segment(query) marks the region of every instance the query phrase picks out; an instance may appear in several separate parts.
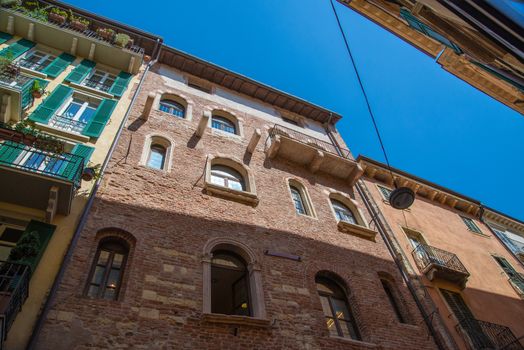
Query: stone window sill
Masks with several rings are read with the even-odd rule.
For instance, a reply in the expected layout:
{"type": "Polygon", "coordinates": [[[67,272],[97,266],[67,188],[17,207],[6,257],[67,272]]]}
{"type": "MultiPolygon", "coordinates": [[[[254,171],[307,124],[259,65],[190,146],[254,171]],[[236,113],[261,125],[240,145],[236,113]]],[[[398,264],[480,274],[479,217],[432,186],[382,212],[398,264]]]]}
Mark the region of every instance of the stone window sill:
{"type": "Polygon", "coordinates": [[[51,126],[50,125],[37,122],[36,125],[40,128],[54,135],[60,136],[60,137],[64,138],[78,142],[78,141],[83,142],[85,143],[90,141],[90,137],[83,135],[71,132],[51,126]]]}
{"type": "Polygon", "coordinates": [[[353,339],[349,338],[342,337],[336,336],[329,336],[329,339],[331,339],[345,342],[354,344],[360,346],[370,348],[377,348],[377,345],[372,343],[367,342],[353,339]]]}
{"type": "Polygon", "coordinates": [[[39,71],[24,67],[20,67],[20,71],[27,74],[43,79],[47,79],[47,74],[43,73],[39,71]]]}
{"type": "Polygon", "coordinates": [[[270,319],[265,319],[247,316],[229,315],[222,314],[204,313],[202,317],[203,321],[211,323],[216,323],[234,325],[246,326],[253,327],[268,328],[270,325],[270,319]]]}
{"type": "Polygon", "coordinates": [[[207,194],[213,195],[221,197],[242,203],[254,206],[258,205],[259,199],[256,193],[253,193],[245,191],[240,191],[221,186],[206,182],[204,188],[207,194]]]}
{"type": "Polygon", "coordinates": [[[338,230],[344,233],[355,235],[360,237],[371,241],[375,241],[375,238],[377,234],[377,231],[358,225],[353,224],[343,221],[339,221],[338,224],[338,230]]]}
{"type": "Polygon", "coordinates": [[[485,234],[481,232],[473,231],[475,230],[468,229],[468,231],[478,236],[486,238],[490,238],[490,236],[485,234]]]}

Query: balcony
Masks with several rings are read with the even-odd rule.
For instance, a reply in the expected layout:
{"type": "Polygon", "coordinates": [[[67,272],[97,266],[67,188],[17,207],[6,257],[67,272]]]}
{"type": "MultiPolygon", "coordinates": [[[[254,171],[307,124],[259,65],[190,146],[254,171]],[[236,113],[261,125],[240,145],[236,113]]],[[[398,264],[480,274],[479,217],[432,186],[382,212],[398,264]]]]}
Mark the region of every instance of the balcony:
{"type": "Polygon", "coordinates": [[[16,132],[9,133],[6,129],[0,129],[0,182],[4,190],[0,191],[0,201],[6,202],[45,211],[47,222],[51,221],[55,213],[69,215],[72,201],[77,190],[81,184],[81,177],[84,165],[83,157],[71,154],[45,150],[45,144],[36,140],[32,141],[16,132]]]}
{"type": "Polygon", "coordinates": [[[363,172],[362,168],[352,159],[349,150],[340,148],[329,142],[323,141],[311,136],[280,125],[275,125],[270,131],[268,139],[266,143],[266,153],[269,159],[280,157],[301,165],[307,166],[313,173],[322,172],[346,180],[353,185],[363,172]]]}
{"type": "Polygon", "coordinates": [[[17,315],[28,296],[28,290],[30,274],[29,265],[0,261],[0,350],[3,350],[3,344],[7,336],[9,330],[17,315]]]}
{"type": "Polygon", "coordinates": [[[470,318],[466,318],[461,320],[460,320],[456,327],[458,332],[466,339],[466,343],[469,349],[474,350],[487,349],[524,350],[524,347],[509,328],[505,326],[470,318]]]}
{"type": "Polygon", "coordinates": [[[464,266],[458,257],[454,254],[438,248],[423,244],[419,244],[412,252],[412,255],[418,267],[426,276],[429,280],[440,279],[454,283],[464,289],[469,275],[469,273],[464,266]]]}
{"type": "Polygon", "coordinates": [[[150,38],[143,38],[134,30],[130,28],[118,27],[108,21],[93,15],[77,11],[72,12],[74,16],[87,20],[89,24],[83,27],[74,24],[67,20],[63,23],[54,22],[48,19],[48,13],[51,8],[58,8],[69,13],[69,9],[62,5],[40,0],[37,11],[20,6],[3,5],[0,12],[0,28],[6,28],[9,33],[78,56],[92,59],[96,56],[96,61],[133,74],[137,73],[142,63],[145,49],[137,44],[144,40],[150,47],[150,38]],[[132,40],[124,47],[120,47],[115,43],[114,34],[103,36],[97,33],[97,29],[110,29],[117,33],[127,34],[132,40]]]}
{"type": "Polygon", "coordinates": [[[32,93],[34,78],[19,73],[19,65],[12,63],[0,71],[0,122],[17,121],[21,120],[22,111],[33,105],[34,99],[32,93]]]}

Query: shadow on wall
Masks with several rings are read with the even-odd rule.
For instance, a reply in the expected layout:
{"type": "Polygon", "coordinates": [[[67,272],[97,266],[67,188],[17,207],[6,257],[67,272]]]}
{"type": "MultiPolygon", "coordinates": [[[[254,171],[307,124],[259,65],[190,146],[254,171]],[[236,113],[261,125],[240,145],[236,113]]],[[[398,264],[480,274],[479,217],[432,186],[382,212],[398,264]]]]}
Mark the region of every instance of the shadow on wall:
{"type": "MultiPolygon", "coordinates": [[[[381,242],[374,243],[352,236],[347,236],[347,240],[359,250],[346,249],[330,243],[327,238],[311,239],[289,231],[272,230],[262,226],[241,224],[231,221],[191,216],[98,198],[68,268],[51,312],[44,325],[37,348],[59,350],[87,346],[99,348],[111,348],[116,344],[132,347],[192,349],[203,349],[212,344],[218,349],[348,349],[347,340],[329,336],[325,319],[315,285],[315,275],[320,271],[329,271],[340,277],[348,287],[348,300],[363,340],[385,349],[416,349],[436,349],[412,298],[404,284],[393,261],[375,256],[386,251],[381,242]],[[233,239],[246,245],[255,253],[257,266],[261,269],[262,287],[269,327],[258,327],[248,324],[214,323],[202,318],[203,298],[203,248],[209,240],[217,237],[233,239]],[[121,292],[118,301],[90,299],[82,295],[98,243],[96,239],[97,232],[106,227],[116,227],[130,232],[137,240],[126,264],[121,292]],[[411,324],[400,324],[381,284],[379,271],[391,275],[404,300],[411,324]],[[301,261],[264,254],[268,251],[299,256],[301,261]]],[[[492,300],[493,304],[504,305],[518,315],[524,315],[524,308],[521,300],[475,290],[481,300],[492,300]]]]}

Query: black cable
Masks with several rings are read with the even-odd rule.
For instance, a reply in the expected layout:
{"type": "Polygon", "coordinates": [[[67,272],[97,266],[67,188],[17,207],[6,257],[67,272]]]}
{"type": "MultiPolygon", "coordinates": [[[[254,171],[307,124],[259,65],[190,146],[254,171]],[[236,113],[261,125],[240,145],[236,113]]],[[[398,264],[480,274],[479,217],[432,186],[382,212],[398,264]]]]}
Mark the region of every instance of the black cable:
{"type": "Polygon", "coordinates": [[[374,115],[372,111],[371,106],[364,87],[356,64],[347,40],[345,33],[343,29],[337,12],[334,4],[332,0],[330,0],[331,6],[337,22],[338,26],[343,38],[347,51],[352,63],[353,67],[367,106],[368,111],[370,115],[383,153],[385,158],[388,169],[391,174],[395,188],[398,188],[392,172],[387,154],[376,122],[374,115]]]}

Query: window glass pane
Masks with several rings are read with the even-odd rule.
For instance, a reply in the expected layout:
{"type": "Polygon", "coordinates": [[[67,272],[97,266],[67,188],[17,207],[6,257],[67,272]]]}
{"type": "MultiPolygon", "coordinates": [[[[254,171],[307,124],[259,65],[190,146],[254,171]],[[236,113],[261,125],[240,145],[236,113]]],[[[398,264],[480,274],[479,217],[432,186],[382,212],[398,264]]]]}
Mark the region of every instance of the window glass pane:
{"type": "Polygon", "coordinates": [[[119,268],[121,265],[123,261],[124,255],[116,253],[115,253],[113,258],[112,267],[115,268],[119,268]]]}
{"type": "Polygon", "coordinates": [[[162,100],[160,103],[160,110],[174,115],[178,117],[182,118],[184,117],[185,109],[182,105],[176,102],[169,100],[162,100]]]}
{"type": "Polygon", "coordinates": [[[221,186],[225,187],[225,179],[221,177],[215,175],[211,175],[211,183],[221,186]]]}
{"type": "Polygon", "coordinates": [[[229,180],[228,183],[228,187],[232,189],[241,191],[243,190],[242,185],[241,183],[235,180],[229,180]]]}
{"type": "Polygon", "coordinates": [[[93,284],[100,285],[104,276],[105,272],[105,268],[100,266],[96,266],[91,283],[93,284]]]}
{"type": "Polygon", "coordinates": [[[299,191],[299,190],[294,187],[291,187],[292,198],[293,198],[295,208],[298,214],[306,214],[306,211],[304,207],[302,197],[299,191]]]}
{"type": "Polygon", "coordinates": [[[76,101],[72,101],[66,109],[62,115],[71,119],[78,113],[82,105],[82,102],[76,101]]]}
{"type": "Polygon", "coordinates": [[[120,270],[118,269],[111,269],[111,270],[108,277],[106,285],[109,288],[117,288],[119,281],[120,274],[120,270]]]}
{"type": "Polygon", "coordinates": [[[106,299],[111,300],[115,300],[116,298],[116,289],[114,288],[107,287],[105,290],[103,298],[106,299]]]}
{"type": "Polygon", "coordinates": [[[320,299],[322,306],[323,311],[325,316],[330,317],[334,316],[332,314],[332,312],[329,303],[328,297],[324,296],[320,296],[320,299]]]}
{"type": "Polygon", "coordinates": [[[106,264],[110,253],[108,251],[102,250],[100,253],[98,261],[99,266],[100,265],[104,265],[106,264]]]}
{"type": "Polygon", "coordinates": [[[226,132],[235,134],[236,132],[236,128],[234,123],[225,118],[217,116],[213,116],[212,119],[212,128],[218,129],[226,132]]]}
{"type": "Polygon", "coordinates": [[[152,168],[157,169],[163,169],[164,165],[165,153],[165,149],[159,146],[152,146],[150,152],[149,160],[147,165],[152,168]]]}
{"type": "Polygon", "coordinates": [[[96,297],[98,294],[99,288],[100,287],[91,285],[88,290],[88,291],[87,295],[91,297],[96,297]]]}
{"type": "Polygon", "coordinates": [[[335,312],[336,318],[341,319],[349,320],[350,316],[349,315],[349,310],[348,310],[346,302],[342,300],[335,299],[331,299],[332,301],[333,308],[335,312]]]}
{"type": "Polygon", "coordinates": [[[339,336],[339,334],[336,325],[336,321],[332,318],[326,318],[326,322],[330,335],[335,336],[339,336]]]}
{"type": "Polygon", "coordinates": [[[90,107],[86,107],[79,119],[79,121],[80,121],[87,124],[91,120],[95,113],[95,108],[90,107]]]}
{"type": "Polygon", "coordinates": [[[339,324],[342,332],[342,336],[355,339],[359,339],[359,337],[352,323],[347,321],[339,320],[339,324]]]}

